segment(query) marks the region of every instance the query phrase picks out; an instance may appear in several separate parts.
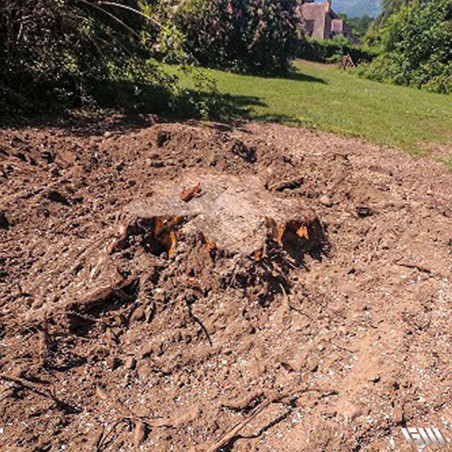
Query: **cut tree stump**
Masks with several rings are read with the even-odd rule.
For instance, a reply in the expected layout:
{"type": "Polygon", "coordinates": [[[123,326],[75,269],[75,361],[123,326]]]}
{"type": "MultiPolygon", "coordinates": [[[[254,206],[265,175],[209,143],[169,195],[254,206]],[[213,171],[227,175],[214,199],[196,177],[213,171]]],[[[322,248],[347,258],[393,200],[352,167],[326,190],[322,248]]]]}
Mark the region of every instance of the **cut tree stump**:
{"type": "Polygon", "coordinates": [[[197,235],[203,238],[206,245],[231,255],[241,255],[254,256],[259,259],[265,256],[270,241],[282,248],[297,262],[307,253],[321,249],[325,242],[325,234],[321,223],[313,210],[309,208],[297,198],[285,198],[266,190],[263,181],[256,176],[247,176],[204,174],[206,175],[193,175],[174,182],[164,183],[155,189],[153,197],[145,201],[138,200],[127,207],[127,213],[136,219],[137,224],[151,224],[154,236],[169,253],[175,255],[178,237],[185,235],[197,235]],[[180,195],[181,187],[196,187],[202,192],[202,196],[192,197],[188,200],[180,195]]]}

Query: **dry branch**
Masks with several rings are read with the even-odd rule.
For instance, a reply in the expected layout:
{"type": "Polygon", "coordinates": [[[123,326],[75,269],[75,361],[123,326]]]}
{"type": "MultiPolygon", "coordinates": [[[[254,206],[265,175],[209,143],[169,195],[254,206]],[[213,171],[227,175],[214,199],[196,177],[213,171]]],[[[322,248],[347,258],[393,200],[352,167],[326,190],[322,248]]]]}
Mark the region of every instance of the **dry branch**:
{"type": "Polygon", "coordinates": [[[406,262],[396,261],[395,263],[400,266],[413,269],[417,269],[418,271],[430,274],[432,273],[432,270],[424,266],[418,264],[406,262]]]}
{"type": "Polygon", "coordinates": [[[215,443],[207,448],[205,452],[216,452],[231,442],[243,428],[245,428],[251,421],[272,404],[282,402],[295,396],[297,396],[307,392],[321,392],[323,396],[331,395],[337,393],[334,391],[326,391],[317,389],[301,388],[295,390],[286,392],[282,394],[270,397],[255,408],[253,412],[246,418],[228,431],[215,443]]]}

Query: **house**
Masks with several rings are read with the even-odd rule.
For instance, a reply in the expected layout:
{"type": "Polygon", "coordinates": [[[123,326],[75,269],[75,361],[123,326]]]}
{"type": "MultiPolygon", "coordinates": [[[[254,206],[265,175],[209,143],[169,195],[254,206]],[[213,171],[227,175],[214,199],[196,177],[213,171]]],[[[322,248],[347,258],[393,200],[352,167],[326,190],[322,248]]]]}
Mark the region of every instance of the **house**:
{"type": "Polygon", "coordinates": [[[316,39],[327,40],[332,39],[338,35],[342,35],[354,43],[360,43],[359,39],[354,34],[350,26],[332,10],[332,0],[327,0],[326,3],[316,3],[315,0],[305,0],[301,8],[303,20],[303,28],[306,35],[316,39]]]}

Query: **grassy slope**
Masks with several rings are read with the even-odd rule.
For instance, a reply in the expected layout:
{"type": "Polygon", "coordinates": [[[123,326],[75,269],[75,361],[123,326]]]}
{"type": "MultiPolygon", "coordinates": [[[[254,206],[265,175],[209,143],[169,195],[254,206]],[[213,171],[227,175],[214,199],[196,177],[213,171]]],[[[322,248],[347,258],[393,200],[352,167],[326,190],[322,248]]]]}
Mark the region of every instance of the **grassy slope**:
{"type": "Polygon", "coordinates": [[[420,143],[431,143],[452,144],[452,96],[441,95],[393,85],[381,84],[358,78],[354,74],[341,71],[336,67],[301,61],[296,63],[297,73],[291,78],[263,78],[239,75],[218,71],[209,71],[218,82],[218,86],[221,92],[233,96],[234,103],[246,110],[249,116],[254,119],[272,120],[286,123],[318,128],[343,134],[361,137],[381,145],[397,146],[414,153],[420,153],[420,143]]]}

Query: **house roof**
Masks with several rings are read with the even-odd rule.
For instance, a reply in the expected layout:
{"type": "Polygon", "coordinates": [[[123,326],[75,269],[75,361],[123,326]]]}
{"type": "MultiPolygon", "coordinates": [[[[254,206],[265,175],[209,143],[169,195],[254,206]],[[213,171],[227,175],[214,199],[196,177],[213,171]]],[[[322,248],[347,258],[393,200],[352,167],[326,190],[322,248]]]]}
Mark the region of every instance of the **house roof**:
{"type": "Polygon", "coordinates": [[[325,20],[326,11],[325,4],[313,3],[306,3],[302,5],[302,15],[307,27],[309,28],[314,38],[324,39],[325,20]]]}
{"type": "Polygon", "coordinates": [[[303,17],[307,20],[323,20],[324,16],[325,16],[326,12],[325,4],[315,3],[306,3],[302,5],[303,17]]]}
{"type": "Polygon", "coordinates": [[[315,3],[314,0],[306,3],[302,4],[301,10],[304,21],[304,29],[308,31],[313,38],[322,39],[327,39],[336,34],[343,34],[348,36],[349,38],[358,42],[358,40],[354,35],[350,28],[347,24],[345,20],[341,19],[326,3],[315,3]]]}

